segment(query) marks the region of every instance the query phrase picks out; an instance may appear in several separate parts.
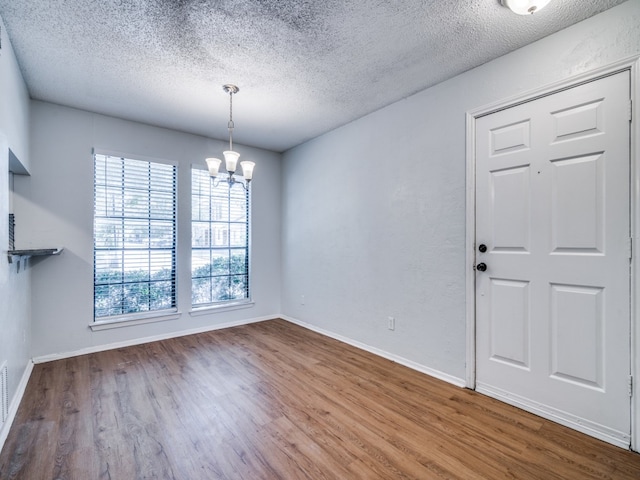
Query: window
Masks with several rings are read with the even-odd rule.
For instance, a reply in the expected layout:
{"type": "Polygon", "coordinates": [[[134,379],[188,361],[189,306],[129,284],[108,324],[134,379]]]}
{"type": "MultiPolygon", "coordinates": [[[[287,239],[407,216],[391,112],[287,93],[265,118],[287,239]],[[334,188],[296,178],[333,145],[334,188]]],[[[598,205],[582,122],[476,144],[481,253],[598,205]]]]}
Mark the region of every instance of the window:
{"type": "Polygon", "coordinates": [[[110,317],[166,310],[175,311],[176,303],[176,167],[167,164],[95,154],[94,159],[94,320],[104,320],[110,317]]]}
{"type": "Polygon", "coordinates": [[[249,193],[240,182],[230,187],[224,178],[216,185],[209,175],[207,171],[193,168],[192,173],[192,301],[193,307],[233,302],[249,298],[249,193]]]}

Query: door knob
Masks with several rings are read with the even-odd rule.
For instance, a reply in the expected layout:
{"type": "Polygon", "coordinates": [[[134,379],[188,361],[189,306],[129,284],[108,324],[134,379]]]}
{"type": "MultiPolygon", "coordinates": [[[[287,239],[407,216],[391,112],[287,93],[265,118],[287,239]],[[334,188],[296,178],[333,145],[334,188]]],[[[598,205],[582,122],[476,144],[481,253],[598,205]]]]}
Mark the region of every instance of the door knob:
{"type": "Polygon", "coordinates": [[[483,253],[487,251],[487,246],[484,244],[480,244],[478,248],[481,253],[483,253]]]}
{"type": "Polygon", "coordinates": [[[487,267],[488,266],[484,263],[478,263],[476,267],[477,270],[482,272],[486,271],[487,267]]]}

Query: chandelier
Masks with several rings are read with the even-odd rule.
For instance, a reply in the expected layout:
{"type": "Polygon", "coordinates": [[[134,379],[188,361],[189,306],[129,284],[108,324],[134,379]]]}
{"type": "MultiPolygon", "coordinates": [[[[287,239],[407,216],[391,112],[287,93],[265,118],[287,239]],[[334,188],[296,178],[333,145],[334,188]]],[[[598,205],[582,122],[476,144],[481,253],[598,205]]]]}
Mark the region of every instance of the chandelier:
{"type": "MultiPolygon", "coordinates": [[[[240,162],[244,179],[244,182],[236,178],[235,175],[238,159],[240,154],[233,150],[233,138],[232,138],[234,126],[233,117],[233,95],[239,92],[239,88],[231,84],[225,84],[222,89],[229,94],[229,120],[228,124],[229,136],[229,150],[224,151],[225,167],[228,174],[226,180],[231,188],[235,183],[239,183],[247,189],[252,178],[255,163],[250,161],[244,161],[240,162]]],[[[206,159],[207,166],[211,177],[216,178],[219,174],[219,170],[222,160],[218,158],[211,157],[206,159]]]]}

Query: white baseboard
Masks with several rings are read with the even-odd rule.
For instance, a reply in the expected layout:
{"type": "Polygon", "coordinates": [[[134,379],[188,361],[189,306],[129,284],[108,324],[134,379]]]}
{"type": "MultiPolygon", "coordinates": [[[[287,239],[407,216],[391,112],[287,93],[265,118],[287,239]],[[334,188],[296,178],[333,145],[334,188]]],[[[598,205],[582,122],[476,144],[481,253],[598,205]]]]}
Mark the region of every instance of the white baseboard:
{"type": "Polygon", "coordinates": [[[460,387],[466,387],[465,380],[428,367],[382,350],[307,323],[289,316],[280,314],[260,317],[191,329],[159,335],[140,338],[119,342],[94,346],[72,351],[33,357],[33,364],[43,363],[93,353],[142,344],[184,336],[270,320],[280,318],[308,329],[343,342],[423,373],[460,387]]]}
{"type": "Polygon", "coordinates": [[[29,360],[19,383],[9,406],[7,418],[0,432],[0,451],[1,451],[8,436],[12,424],[14,420],[23,397],[30,377],[33,370],[34,363],[29,360]]]}
{"type": "Polygon", "coordinates": [[[286,315],[280,315],[281,318],[292,323],[343,342],[360,349],[364,350],[412,369],[444,381],[459,387],[465,387],[466,383],[464,379],[439,371],[380,349],[368,345],[333,332],[323,329],[286,315]]]}
{"type": "Polygon", "coordinates": [[[33,359],[34,364],[44,363],[48,362],[77,356],[120,348],[137,345],[189,335],[244,325],[278,318],[278,314],[269,316],[257,317],[253,318],[213,325],[152,336],[139,338],[125,341],[94,346],[72,351],[35,357],[33,359]]]}
{"type": "Polygon", "coordinates": [[[534,402],[530,400],[489,385],[477,383],[476,387],[476,391],[494,398],[503,402],[517,407],[557,423],[581,432],[611,444],[627,449],[630,447],[630,435],[626,433],[617,431],[607,427],[590,421],[555,408],[534,402]]]}

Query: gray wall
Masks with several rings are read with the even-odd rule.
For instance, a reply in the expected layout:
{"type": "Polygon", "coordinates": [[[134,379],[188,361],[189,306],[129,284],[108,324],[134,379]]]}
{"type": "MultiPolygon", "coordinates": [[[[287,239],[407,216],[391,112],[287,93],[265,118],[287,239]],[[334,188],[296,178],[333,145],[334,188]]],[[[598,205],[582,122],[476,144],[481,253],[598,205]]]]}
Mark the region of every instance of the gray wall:
{"type": "Polygon", "coordinates": [[[283,313],[300,321],[421,366],[424,370],[463,380],[465,376],[466,301],[465,282],[465,247],[466,143],[465,114],[469,111],[583,73],[640,53],[640,1],[631,0],[597,16],[392,105],[288,151],[284,156],[283,205],[283,313]],[[396,331],[387,330],[387,316],[396,317],[396,331]]]}
{"type": "MultiPolygon", "coordinates": [[[[22,262],[20,272],[15,264],[9,264],[6,252],[8,248],[8,216],[13,203],[10,189],[9,158],[9,147],[26,168],[28,164],[29,156],[28,144],[29,98],[3,23],[0,17],[1,40],[2,48],[0,52],[0,364],[7,361],[8,371],[8,396],[13,409],[17,408],[17,390],[21,379],[26,372],[30,357],[30,268],[22,262]]],[[[0,433],[0,446],[8,430],[4,428],[0,433]]]]}
{"type": "Polygon", "coordinates": [[[33,357],[53,356],[94,349],[114,343],[131,343],[143,338],[172,335],[180,332],[275,316],[280,312],[280,189],[280,154],[237,145],[242,158],[256,161],[255,179],[252,183],[252,297],[255,303],[253,307],[194,316],[190,315],[190,169],[192,164],[204,165],[204,158],[223,151],[227,143],[33,100],[31,106],[31,177],[16,178],[15,210],[25,221],[23,236],[29,239],[32,247],[65,247],[62,255],[38,260],[32,279],[32,293],[33,357]],[[181,316],[175,320],[97,331],[92,331],[89,326],[93,319],[93,223],[93,147],[126,155],[157,158],[179,162],[178,173],[178,306],[181,316]]]}

